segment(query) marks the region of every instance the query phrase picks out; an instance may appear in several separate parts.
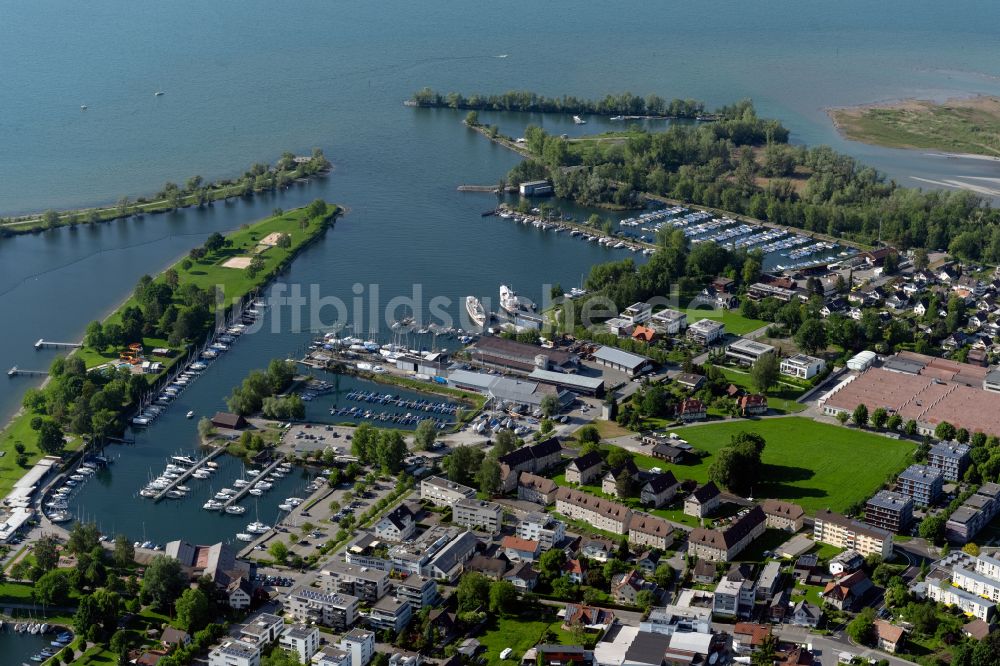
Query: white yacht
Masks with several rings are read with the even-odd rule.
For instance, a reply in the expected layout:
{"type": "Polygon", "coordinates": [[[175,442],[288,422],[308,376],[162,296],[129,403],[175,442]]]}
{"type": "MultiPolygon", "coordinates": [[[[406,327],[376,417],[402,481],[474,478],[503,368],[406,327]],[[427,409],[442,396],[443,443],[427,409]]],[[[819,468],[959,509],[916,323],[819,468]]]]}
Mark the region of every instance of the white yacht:
{"type": "Polygon", "coordinates": [[[467,296],[465,301],[466,309],[472,322],[479,327],[483,327],[486,323],[487,315],[484,307],[479,299],[474,296],[467,296]]]}

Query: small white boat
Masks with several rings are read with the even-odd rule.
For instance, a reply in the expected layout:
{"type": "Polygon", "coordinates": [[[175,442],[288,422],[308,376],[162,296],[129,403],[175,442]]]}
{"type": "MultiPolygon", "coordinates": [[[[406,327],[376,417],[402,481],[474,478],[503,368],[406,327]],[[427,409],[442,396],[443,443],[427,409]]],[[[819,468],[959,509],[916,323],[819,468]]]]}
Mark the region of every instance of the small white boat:
{"type": "Polygon", "coordinates": [[[578,125],[586,124],[587,121],[577,115],[574,115],[573,118],[574,123],[578,125]]]}
{"type": "Polygon", "coordinates": [[[188,411],[186,415],[186,418],[189,419],[193,418],[194,414],[194,411],[192,410],[193,411],[188,411]]]}
{"type": "Polygon", "coordinates": [[[165,96],[165,92],[163,91],[156,91],[154,94],[155,97],[165,96]]]}
{"type": "Polygon", "coordinates": [[[225,508],[225,512],[231,514],[236,515],[240,515],[246,512],[246,507],[237,505],[232,505],[225,508]]]}
{"type": "Polygon", "coordinates": [[[254,540],[254,535],[247,533],[236,533],[236,539],[241,540],[239,541],[249,542],[254,540]]]}
{"type": "Polygon", "coordinates": [[[251,488],[248,492],[252,495],[257,496],[261,496],[264,494],[264,490],[260,488],[251,488]]]}
{"type": "Polygon", "coordinates": [[[83,112],[84,111],[88,109],[88,106],[85,104],[84,104],[80,106],[80,108],[83,112]]]}

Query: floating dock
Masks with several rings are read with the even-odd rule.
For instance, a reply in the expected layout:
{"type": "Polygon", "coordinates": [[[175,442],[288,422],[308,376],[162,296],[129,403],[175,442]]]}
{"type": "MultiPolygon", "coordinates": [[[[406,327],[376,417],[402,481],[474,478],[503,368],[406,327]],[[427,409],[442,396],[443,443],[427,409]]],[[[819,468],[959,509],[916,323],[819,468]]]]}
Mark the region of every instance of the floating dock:
{"type": "Polygon", "coordinates": [[[27,376],[47,376],[49,371],[37,370],[32,370],[22,369],[15,366],[7,371],[8,377],[27,376]]]}
{"type": "Polygon", "coordinates": [[[207,455],[199,460],[194,465],[189,468],[173,481],[153,498],[154,503],[163,499],[166,495],[166,493],[174,489],[188,479],[192,474],[203,466],[209,461],[221,454],[225,449],[222,447],[217,447],[207,455]]]}
{"type": "MultiPolygon", "coordinates": [[[[229,507],[237,503],[247,495],[249,491],[255,484],[251,483],[241,488],[240,488],[236,494],[224,503],[220,511],[224,511],[229,507]]],[[[262,479],[283,463],[285,462],[284,458],[278,458],[254,478],[257,479],[262,479]]]]}
{"type": "Polygon", "coordinates": [[[34,345],[35,350],[40,350],[46,348],[54,348],[73,349],[83,347],[82,343],[60,342],[50,341],[40,338],[34,345]]]}

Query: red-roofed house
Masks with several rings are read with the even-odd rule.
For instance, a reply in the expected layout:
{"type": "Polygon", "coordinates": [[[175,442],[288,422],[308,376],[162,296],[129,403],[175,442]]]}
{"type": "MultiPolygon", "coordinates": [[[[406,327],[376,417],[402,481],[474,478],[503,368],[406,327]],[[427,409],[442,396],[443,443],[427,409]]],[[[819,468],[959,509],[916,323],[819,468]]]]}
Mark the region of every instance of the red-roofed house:
{"type": "Polygon", "coordinates": [[[737,402],[741,415],[745,417],[766,414],[768,407],[767,397],[759,394],[748,394],[740,397],[737,402]]]}
{"type": "Polygon", "coordinates": [[[537,541],[521,538],[514,536],[506,536],[501,540],[501,545],[508,559],[513,562],[523,561],[532,562],[538,559],[541,553],[541,544],[537,541]]]}
{"type": "Polygon", "coordinates": [[[707,410],[705,405],[699,400],[695,398],[687,398],[681,402],[678,408],[678,418],[682,421],[686,422],[707,419],[707,410]]]}

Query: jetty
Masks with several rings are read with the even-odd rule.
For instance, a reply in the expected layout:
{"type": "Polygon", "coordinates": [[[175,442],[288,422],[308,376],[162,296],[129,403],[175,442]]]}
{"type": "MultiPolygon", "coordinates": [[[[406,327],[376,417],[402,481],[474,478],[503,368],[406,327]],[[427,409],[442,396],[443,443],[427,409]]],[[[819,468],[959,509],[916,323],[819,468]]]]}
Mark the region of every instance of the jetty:
{"type": "Polygon", "coordinates": [[[199,460],[192,466],[182,473],[178,478],[173,480],[169,485],[158,493],[153,499],[154,503],[163,499],[169,491],[174,490],[177,486],[183,484],[194,472],[225,451],[224,447],[217,447],[204,457],[199,460]]]}
{"type": "MultiPolygon", "coordinates": [[[[256,484],[252,482],[246,486],[240,488],[236,494],[229,499],[225,501],[220,510],[224,511],[229,507],[237,503],[247,495],[249,491],[256,484]]],[[[283,457],[279,457],[254,478],[256,479],[264,479],[264,477],[286,461],[283,457]]]]}
{"type": "Polygon", "coordinates": [[[42,338],[40,338],[34,345],[35,350],[40,350],[46,348],[51,348],[72,349],[79,348],[83,346],[82,342],[80,343],[64,342],[48,341],[42,338]]]}
{"type": "Polygon", "coordinates": [[[47,376],[49,371],[39,370],[34,370],[22,369],[15,366],[7,371],[8,377],[27,376],[47,376]]]}

